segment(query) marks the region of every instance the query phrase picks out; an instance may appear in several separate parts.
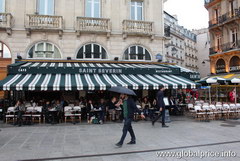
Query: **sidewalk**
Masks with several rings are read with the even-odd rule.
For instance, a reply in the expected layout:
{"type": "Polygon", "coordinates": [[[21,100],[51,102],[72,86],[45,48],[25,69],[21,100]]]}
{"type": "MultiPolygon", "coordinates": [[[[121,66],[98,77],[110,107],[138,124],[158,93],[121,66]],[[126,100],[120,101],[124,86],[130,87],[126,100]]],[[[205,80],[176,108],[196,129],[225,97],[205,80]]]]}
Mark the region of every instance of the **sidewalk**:
{"type": "MultiPolygon", "coordinates": [[[[128,145],[124,144],[122,148],[115,148],[114,144],[119,141],[122,131],[122,123],[109,123],[101,125],[75,124],[77,125],[68,124],[48,125],[37,125],[16,127],[0,124],[1,131],[0,132],[0,161],[7,161],[44,158],[59,158],[59,160],[73,161],[120,161],[124,160],[131,161],[158,161],[162,160],[166,161],[179,160],[212,160],[221,161],[225,160],[236,161],[240,160],[240,120],[217,121],[205,122],[198,122],[185,117],[174,117],[169,125],[169,128],[162,128],[160,123],[156,123],[154,127],[152,127],[151,122],[140,121],[133,124],[137,139],[137,145],[128,145]],[[237,157],[221,158],[205,158],[201,159],[198,157],[184,157],[183,159],[179,159],[172,157],[157,157],[157,152],[167,151],[178,152],[191,150],[195,152],[198,151],[204,152],[211,151],[216,152],[227,151],[231,150],[239,155],[237,157]],[[92,155],[94,154],[100,154],[96,157],[82,157],[82,155],[92,155]],[[113,155],[111,153],[120,153],[122,152],[125,154],[113,155]],[[65,159],[60,157],[70,157],[71,159],[65,159]],[[71,157],[77,156],[76,158],[72,158],[71,157]]],[[[130,139],[129,134],[128,134],[125,141],[126,144],[130,139]]]]}

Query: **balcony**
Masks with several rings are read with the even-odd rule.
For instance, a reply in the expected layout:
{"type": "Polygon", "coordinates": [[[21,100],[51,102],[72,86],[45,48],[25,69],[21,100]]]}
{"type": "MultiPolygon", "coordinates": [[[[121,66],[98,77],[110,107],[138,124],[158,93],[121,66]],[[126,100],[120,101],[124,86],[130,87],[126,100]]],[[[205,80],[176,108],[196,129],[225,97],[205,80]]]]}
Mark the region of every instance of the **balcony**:
{"type": "Polygon", "coordinates": [[[204,0],[205,4],[205,8],[207,9],[212,6],[222,1],[220,0],[204,0]]]}
{"type": "Polygon", "coordinates": [[[153,39],[153,22],[142,21],[128,20],[124,20],[123,23],[123,34],[125,34],[125,36],[130,35],[135,35],[148,36],[152,36],[153,39]]]}
{"type": "Polygon", "coordinates": [[[0,29],[6,29],[7,33],[10,35],[11,34],[12,22],[12,15],[9,13],[0,13],[0,29]]]}
{"type": "Polygon", "coordinates": [[[37,30],[41,30],[58,31],[62,32],[63,28],[63,20],[62,16],[58,16],[42,15],[27,15],[27,20],[25,26],[27,30],[28,31],[37,30]]]}
{"type": "Polygon", "coordinates": [[[215,46],[210,48],[209,50],[209,54],[210,56],[218,53],[226,52],[230,50],[239,49],[240,47],[240,40],[234,43],[226,43],[219,46],[215,46]]]}
{"type": "Polygon", "coordinates": [[[76,30],[79,36],[81,32],[92,33],[109,33],[109,35],[111,30],[110,25],[110,19],[103,18],[99,18],[83,17],[77,17],[76,26],[76,30]]]}
{"type": "Polygon", "coordinates": [[[209,21],[209,27],[210,29],[215,27],[223,25],[230,22],[235,21],[235,20],[240,18],[240,9],[234,9],[234,12],[228,12],[222,15],[217,18],[215,18],[209,21]]]}

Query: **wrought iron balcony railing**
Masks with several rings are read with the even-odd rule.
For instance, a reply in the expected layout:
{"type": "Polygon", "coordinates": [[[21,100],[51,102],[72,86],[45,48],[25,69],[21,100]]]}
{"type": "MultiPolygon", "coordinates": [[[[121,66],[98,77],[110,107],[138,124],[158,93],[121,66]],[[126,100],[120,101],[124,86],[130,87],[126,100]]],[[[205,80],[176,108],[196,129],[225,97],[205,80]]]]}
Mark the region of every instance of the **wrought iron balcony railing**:
{"type": "Polygon", "coordinates": [[[124,20],[123,23],[123,33],[127,34],[131,34],[148,35],[153,35],[153,22],[143,21],[128,20],[124,20]]]}
{"type": "Polygon", "coordinates": [[[48,30],[63,30],[63,20],[62,16],[58,16],[42,15],[27,15],[26,28],[33,30],[33,29],[48,30]]]}
{"type": "Polygon", "coordinates": [[[217,25],[222,25],[228,22],[232,22],[231,21],[236,19],[239,18],[240,18],[240,9],[235,9],[234,12],[228,12],[222,15],[217,18],[215,18],[209,21],[209,28],[213,27],[217,25]]]}
{"type": "Polygon", "coordinates": [[[77,17],[76,27],[76,31],[81,32],[102,32],[106,33],[110,32],[111,28],[110,30],[110,19],[103,18],[99,18],[83,17],[77,17]]]}
{"type": "Polygon", "coordinates": [[[233,43],[231,42],[232,43],[227,43],[217,46],[211,47],[209,50],[209,55],[212,55],[217,53],[226,52],[230,50],[237,49],[239,49],[240,47],[240,40],[238,41],[237,41],[233,43]]]}

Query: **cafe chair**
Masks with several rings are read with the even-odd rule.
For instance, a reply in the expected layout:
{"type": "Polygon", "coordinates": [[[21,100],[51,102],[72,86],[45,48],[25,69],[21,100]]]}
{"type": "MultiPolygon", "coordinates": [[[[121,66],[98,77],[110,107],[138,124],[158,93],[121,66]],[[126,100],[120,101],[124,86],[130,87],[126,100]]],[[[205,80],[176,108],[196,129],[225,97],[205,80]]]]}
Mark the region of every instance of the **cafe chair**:
{"type": "Polygon", "coordinates": [[[67,118],[69,118],[70,116],[72,123],[73,121],[73,119],[75,115],[71,112],[73,112],[73,108],[70,106],[65,106],[64,108],[64,112],[65,124],[67,122],[67,118]]]}
{"type": "Polygon", "coordinates": [[[81,107],[79,106],[74,106],[73,109],[74,113],[74,117],[77,118],[78,118],[79,122],[81,122],[81,107]]]}
{"type": "Polygon", "coordinates": [[[5,117],[5,120],[7,124],[9,120],[12,120],[12,122],[15,122],[16,116],[15,111],[15,107],[8,107],[5,117]]]}
{"type": "MultiPolygon", "coordinates": [[[[35,119],[37,119],[40,125],[41,121],[42,115],[42,106],[38,106],[34,108],[34,110],[32,114],[32,119],[34,123],[35,119]]],[[[45,124],[45,118],[43,115],[44,118],[43,119],[45,124]]]]}
{"type": "Polygon", "coordinates": [[[205,119],[205,117],[206,113],[204,112],[203,111],[201,107],[202,106],[196,106],[198,105],[194,106],[195,114],[195,119],[201,121],[205,119]]]}

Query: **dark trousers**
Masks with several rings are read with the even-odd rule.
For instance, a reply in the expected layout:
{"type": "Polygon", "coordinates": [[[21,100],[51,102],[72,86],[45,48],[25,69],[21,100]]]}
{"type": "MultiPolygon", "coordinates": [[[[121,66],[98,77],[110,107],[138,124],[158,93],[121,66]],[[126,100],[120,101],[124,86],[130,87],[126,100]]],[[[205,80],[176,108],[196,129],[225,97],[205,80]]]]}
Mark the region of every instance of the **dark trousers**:
{"type": "Polygon", "coordinates": [[[136,139],[134,132],[132,128],[131,122],[134,120],[131,118],[124,118],[124,124],[122,132],[123,132],[122,135],[121,140],[119,142],[120,144],[124,144],[123,143],[127,134],[127,132],[129,132],[131,136],[131,141],[133,141],[133,143],[136,139]]]}
{"type": "Polygon", "coordinates": [[[165,107],[164,109],[163,107],[161,112],[158,116],[157,115],[155,119],[153,119],[153,122],[156,122],[162,115],[162,125],[165,125],[165,107]]]}
{"type": "Polygon", "coordinates": [[[25,113],[22,111],[18,111],[17,114],[17,120],[16,124],[21,125],[22,125],[23,121],[22,115],[25,113]]]}

